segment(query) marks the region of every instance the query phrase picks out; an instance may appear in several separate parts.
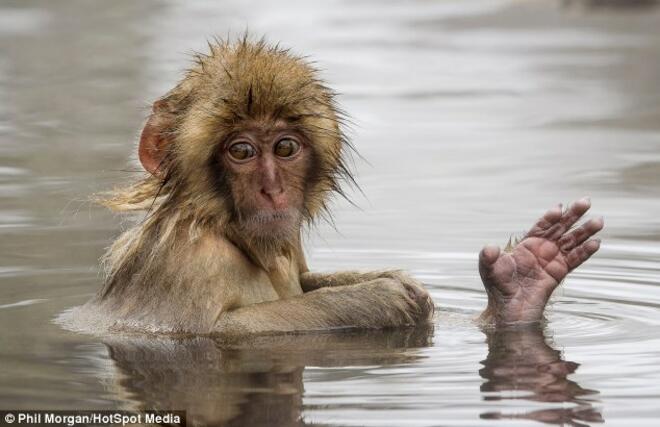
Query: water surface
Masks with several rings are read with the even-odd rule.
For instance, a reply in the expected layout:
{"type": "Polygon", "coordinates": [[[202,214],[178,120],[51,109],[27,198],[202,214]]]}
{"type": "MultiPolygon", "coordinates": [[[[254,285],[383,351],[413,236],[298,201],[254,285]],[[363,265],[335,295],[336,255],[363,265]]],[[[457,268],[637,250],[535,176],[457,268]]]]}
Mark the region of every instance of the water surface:
{"type": "Polygon", "coordinates": [[[0,6],[0,350],[0,409],[186,409],[191,420],[212,425],[453,426],[500,425],[655,425],[660,417],[660,138],[660,10],[654,1],[377,1],[275,2],[73,1],[62,2],[6,0],[0,6]],[[356,123],[351,132],[356,146],[367,161],[356,159],[357,178],[365,195],[352,191],[359,209],[339,200],[335,205],[335,229],[326,223],[311,232],[306,244],[310,265],[317,270],[403,267],[425,281],[439,307],[434,331],[421,330],[290,337],[227,348],[207,339],[100,339],[68,332],[50,322],[59,312],[86,301],[101,284],[97,260],[120,230],[122,221],[88,202],[89,195],[140,174],[128,161],[150,102],[172,86],[187,65],[192,49],[203,50],[208,36],[242,32],[246,27],[315,60],[356,123]],[[548,207],[590,194],[594,212],[607,218],[601,252],[568,278],[552,300],[546,328],[483,332],[472,321],[486,303],[476,268],[476,253],[487,241],[504,244],[511,234],[521,234],[548,207]]]}

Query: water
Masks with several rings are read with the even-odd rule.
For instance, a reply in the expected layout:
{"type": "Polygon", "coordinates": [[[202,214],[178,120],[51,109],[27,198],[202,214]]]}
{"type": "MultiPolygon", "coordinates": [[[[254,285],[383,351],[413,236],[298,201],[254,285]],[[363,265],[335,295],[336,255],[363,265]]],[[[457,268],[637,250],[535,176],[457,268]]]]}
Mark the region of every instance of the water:
{"type": "Polygon", "coordinates": [[[262,425],[474,426],[479,425],[656,425],[660,414],[660,163],[660,11],[655,1],[383,1],[274,2],[75,1],[61,2],[5,0],[0,7],[0,352],[0,408],[5,409],[187,409],[190,419],[207,424],[262,425]],[[316,59],[356,123],[352,130],[355,144],[368,162],[356,159],[357,177],[366,196],[353,192],[359,210],[340,200],[335,206],[336,230],[325,224],[312,232],[307,242],[310,266],[320,269],[403,267],[425,280],[439,308],[432,339],[423,331],[289,337],[223,349],[208,339],[172,340],[163,339],[105,340],[65,331],[50,321],[63,310],[85,302],[100,285],[97,260],[120,228],[121,220],[88,202],[89,195],[135,175],[126,162],[149,103],[176,82],[193,49],[203,50],[206,36],[249,29],[316,59]],[[602,251],[569,278],[555,295],[544,330],[482,331],[471,321],[486,304],[476,268],[476,252],[487,242],[504,244],[511,234],[521,234],[548,206],[590,194],[594,213],[606,217],[602,251]]]}

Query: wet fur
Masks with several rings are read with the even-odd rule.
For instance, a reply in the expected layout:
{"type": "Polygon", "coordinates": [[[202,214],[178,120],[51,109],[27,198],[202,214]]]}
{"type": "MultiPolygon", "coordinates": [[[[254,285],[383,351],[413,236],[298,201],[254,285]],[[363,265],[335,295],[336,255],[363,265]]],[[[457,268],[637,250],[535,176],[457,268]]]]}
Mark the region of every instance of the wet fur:
{"type": "Polygon", "coordinates": [[[168,142],[157,174],[147,176],[126,188],[116,190],[101,201],[116,211],[144,211],[146,216],[117,239],[103,258],[106,276],[103,289],[83,308],[106,320],[110,328],[199,333],[223,332],[235,334],[325,329],[345,325],[352,327],[380,327],[415,324],[423,311],[400,280],[387,273],[347,273],[325,281],[308,273],[301,247],[300,230],[285,230],[275,238],[262,238],[249,232],[257,222],[266,220],[258,216],[244,218],[228,183],[227,173],[217,166],[217,153],[225,140],[248,126],[285,121],[312,143],[310,172],[304,177],[304,206],[300,215],[301,221],[309,223],[327,214],[329,194],[342,193],[341,182],[352,179],[345,162],[346,151],[350,146],[341,129],[342,115],[334,102],[335,95],[317,76],[317,72],[309,63],[285,50],[262,41],[250,42],[247,37],[237,42],[217,41],[209,45],[209,53],[196,55],[194,64],[177,86],[155,103],[147,125],[159,129],[160,136],[168,142]],[[252,305],[286,299],[280,306],[252,305]],[[235,311],[237,315],[228,319],[222,314],[235,311]],[[345,293],[334,285],[348,285],[345,293]]]}

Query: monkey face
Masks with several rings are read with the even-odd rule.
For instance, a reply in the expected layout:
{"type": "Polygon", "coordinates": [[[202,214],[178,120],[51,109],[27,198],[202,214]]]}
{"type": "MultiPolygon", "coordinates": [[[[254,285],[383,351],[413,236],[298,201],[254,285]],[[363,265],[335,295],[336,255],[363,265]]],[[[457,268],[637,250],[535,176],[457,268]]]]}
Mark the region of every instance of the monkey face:
{"type": "Polygon", "coordinates": [[[153,104],[152,112],[141,134],[138,152],[140,161],[150,176],[125,189],[119,190],[104,202],[117,210],[141,210],[147,208],[164,217],[175,212],[179,221],[211,229],[223,230],[235,242],[241,241],[242,247],[279,247],[291,243],[304,222],[310,224],[319,218],[330,218],[328,207],[332,194],[345,195],[341,186],[342,181],[354,182],[345,161],[346,148],[352,148],[342,130],[344,116],[335,103],[335,93],[323,84],[315,68],[287,50],[261,42],[242,40],[235,44],[223,42],[210,46],[210,53],[197,55],[195,64],[175,87],[153,104]]]}
{"type": "Polygon", "coordinates": [[[222,167],[226,172],[235,209],[241,228],[255,235],[278,237],[289,235],[300,228],[305,200],[305,187],[310,164],[311,148],[302,134],[282,121],[272,124],[254,124],[230,136],[221,147],[220,159],[222,167]]]}

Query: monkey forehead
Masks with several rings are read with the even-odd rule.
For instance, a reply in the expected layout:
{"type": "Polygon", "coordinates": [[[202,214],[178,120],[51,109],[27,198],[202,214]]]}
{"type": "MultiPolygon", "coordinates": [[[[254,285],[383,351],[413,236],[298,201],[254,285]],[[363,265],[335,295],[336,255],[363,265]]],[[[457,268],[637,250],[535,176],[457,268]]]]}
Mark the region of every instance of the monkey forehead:
{"type": "Polygon", "coordinates": [[[256,142],[262,142],[267,143],[284,134],[291,135],[304,139],[306,136],[297,124],[281,119],[274,120],[248,120],[237,126],[236,130],[226,142],[230,142],[238,138],[245,137],[256,142]]]}
{"type": "Polygon", "coordinates": [[[216,105],[212,100],[206,99],[191,108],[181,122],[177,130],[177,147],[182,159],[189,165],[199,165],[216,153],[218,148],[241,136],[247,136],[255,142],[271,143],[278,134],[291,133],[316,152],[325,170],[333,170],[338,167],[343,151],[344,137],[339,126],[337,117],[334,112],[320,107],[307,113],[279,116],[272,114],[241,111],[241,106],[236,105],[237,109],[228,109],[221,105],[216,105]]]}

